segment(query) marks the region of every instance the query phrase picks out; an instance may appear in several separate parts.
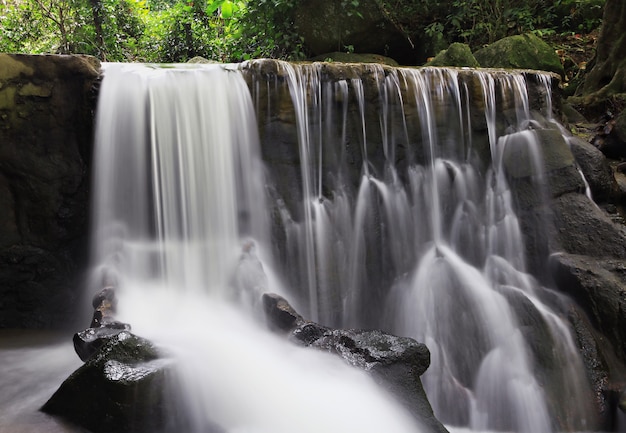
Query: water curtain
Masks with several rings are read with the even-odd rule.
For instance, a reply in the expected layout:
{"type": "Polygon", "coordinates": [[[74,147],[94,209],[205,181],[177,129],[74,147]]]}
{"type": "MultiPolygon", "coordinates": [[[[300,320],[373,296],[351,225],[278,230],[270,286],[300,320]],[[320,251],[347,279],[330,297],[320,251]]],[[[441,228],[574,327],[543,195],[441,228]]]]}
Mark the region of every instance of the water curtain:
{"type": "MultiPolygon", "coordinates": [[[[526,74],[433,68],[413,69],[323,64],[300,65],[262,60],[243,64],[169,68],[139,65],[106,65],[97,118],[95,204],[93,249],[94,285],[118,285],[127,320],[167,346],[172,329],[158,324],[164,316],[190,319],[195,330],[199,320],[218,333],[243,315],[258,321],[258,295],[269,290],[286,295],[307,318],[333,327],[377,328],[425,342],[431,351],[431,366],[422,379],[436,415],[448,425],[483,431],[545,432],[563,428],[584,429],[591,418],[584,402],[589,399],[583,369],[568,327],[550,300],[556,297],[538,282],[526,265],[525,248],[508,175],[518,154],[530,159],[531,177],[540,195],[545,187],[537,129],[559,129],[552,117],[550,76],[534,73],[538,93],[529,98],[526,74]],[[137,305],[151,305],[148,319],[137,313],[137,305]],[[179,299],[186,299],[182,314],[172,309],[179,299]],[[150,303],[161,295],[167,300],[160,308],[150,303]],[[197,304],[220,305],[203,312],[197,304]]],[[[241,334],[209,338],[210,344],[232,346],[246,354],[253,340],[266,342],[257,351],[283,350],[248,328],[241,334]]],[[[178,381],[199,395],[212,393],[185,377],[178,381]]],[[[258,414],[253,422],[257,429],[281,430],[258,414]]],[[[214,366],[221,375],[238,374],[226,366],[214,366]]],[[[229,387],[226,383],[210,380],[205,387],[229,387]]],[[[276,371],[268,364],[284,362],[265,357],[267,372],[276,371]]]]}

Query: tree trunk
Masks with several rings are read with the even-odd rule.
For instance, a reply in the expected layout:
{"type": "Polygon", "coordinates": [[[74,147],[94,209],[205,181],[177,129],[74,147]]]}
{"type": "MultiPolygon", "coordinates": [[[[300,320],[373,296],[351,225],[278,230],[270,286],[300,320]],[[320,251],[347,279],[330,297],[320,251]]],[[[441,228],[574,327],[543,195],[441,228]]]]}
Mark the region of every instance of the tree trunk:
{"type": "Polygon", "coordinates": [[[597,50],[593,65],[586,78],[583,90],[583,96],[589,101],[604,99],[618,93],[626,93],[626,30],[626,2],[622,0],[607,0],[605,6],[603,17],[603,22],[598,41],[597,50]]]}
{"type": "Polygon", "coordinates": [[[96,40],[96,44],[99,51],[100,56],[101,60],[106,61],[106,53],[104,41],[103,30],[102,4],[101,0],[90,0],[90,4],[91,8],[96,40]]]}

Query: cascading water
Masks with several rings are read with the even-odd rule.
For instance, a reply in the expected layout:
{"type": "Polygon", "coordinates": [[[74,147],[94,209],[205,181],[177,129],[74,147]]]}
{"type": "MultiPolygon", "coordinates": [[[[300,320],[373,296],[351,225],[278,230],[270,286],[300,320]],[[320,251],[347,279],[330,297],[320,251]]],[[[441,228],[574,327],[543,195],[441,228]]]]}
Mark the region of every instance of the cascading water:
{"type": "MultiPolygon", "coordinates": [[[[416,431],[417,427],[364,377],[329,357],[289,347],[260,330],[254,307],[262,291],[283,292],[308,317],[325,325],[382,329],[426,343],[431,352],[431,366],[422,379],[436,414],[445,423],[478,431],[550,432],[563,428],[585,429],[591,421],[583,369],[566,324],[546,301],[546,291],[526,270],[522,235],[507,178],[506,155],[524,148],[524,154],[539,155],[534,129],[544,126],[531,117],[524,75],[443,69],[388,69],[375,65],[363,66],[364,75],[327,80],[321,64],[295,66],[278,62],[273,74],[254,74],[265,62],[248,63],[243,70],[221,65],[170,68],[107,64],[98,108],[93,253],[95,287],[112,284],[119,286],[120,319],[131,323],[135,332],[152,339],[176,354],[181,368],[175,378],[191,431],[203,431],[215,422],[230,431],[263,432],[416,431]],[[270,124],[287,116],[296,130],[289,145],[299,166],[293,186],[281,181],[283,173],[263,173],[254,108],[261,124],[264,156],[272,146],[270,124]],[[243,77],[250,77],[252,98],[243,77]],[[280,281],[286,281],[291,290],[282,290],[280,281]],[[311,410],[323,401],[324,410],[311,410]]],[[[539,189],[542,181],[541,157],[537,156],[533,174],[539,189]]],[[[550,96],[549,80],[542,78],[546,95],[550,96]]]]}
{"type": "Polygon", "coordinates": [[[268,333],[253,309],[262,292],[281,290],[268,264],[261,261],[267,237],[263,172],[258,154],[258,134],[249,91],[240,73],[218,65],[190,68],[172,68],[110,64],[106,66],[98,109],[95,159],[97,163],[93,246],[95,287],[112,284],[118,287],[119,318],[132,324],[134,332],[156,342],[175,358],[177,367],[167,393],[172,393],[172,431],[205,432],[219,431],[272,433],[353,431],[378,432],[388,429],[397,433],[420,431],[413,419],[400,408],[362,372],[353,369],[331,355],[298,348],[268,333]]]}
{"type": "Polygon", "coordinates": [[[431,367],[422,378],[436,415],[445,423],[477,430],[545,432],[563,428],[585,429],[593,426],[593,416],[587,405],[590,396],[582,364],[565,321],[545,304],[546,290],[526,272],[523,238],[507,179],[505,160],[514,162],[518,153],[528,159],[538,196],[545,187],[540,149],[534,129],[553,127],[550,79],[540,75],[539,82],[543,87],[545,122],[531,116],[525,78],[521,73],[502,73],[440,69],[384,69],[376,65],[362,67],[365,77],[326,82],[322,65],[298,66],[283,64],[277,75],[284,75],[294,107],[300,158],[307,165],[301,169],[302,182],[300,220],[289,215],[281,222],[288,234],[287,256],[298,255],[307,268],[295,266],[288,270],[292,287],[300,288],[302,299],[308,299],[309,315],[335,326],[380,328],[425,342],[431,351],[431,367]],[[540,350],[550,350],[552,366],[542,364],[540,350]],[[374,105],[378,118],[364,114],[364,104],[374,105]],[[534,334],[540,332],[546,346],[538,349],[534,334]],[[348,148],[358,149],[359,156],[346,155],[348,148]],[[469,109],[471,103],[482,108],[480,114],[469,109]],[[360,161],[360,176],[353,173],[360,161]],[[534,330],[530,322],[540,323],[534,330]],[[366,93],[362,83],[369,82],[366,93]]]}

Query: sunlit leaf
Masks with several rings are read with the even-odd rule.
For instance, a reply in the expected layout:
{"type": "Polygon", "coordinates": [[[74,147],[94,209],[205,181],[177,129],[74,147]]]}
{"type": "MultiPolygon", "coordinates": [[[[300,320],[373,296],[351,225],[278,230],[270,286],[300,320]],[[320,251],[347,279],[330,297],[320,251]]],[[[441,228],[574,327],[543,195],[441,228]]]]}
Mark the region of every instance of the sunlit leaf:
{"type": "Polygon", "coordinates": [[[222,3],[221,10],[221,17],[225,19],[229,19],[232,18],[234,10],[234,6],[232,2],[228,0],[227,0],[222,3]]]}

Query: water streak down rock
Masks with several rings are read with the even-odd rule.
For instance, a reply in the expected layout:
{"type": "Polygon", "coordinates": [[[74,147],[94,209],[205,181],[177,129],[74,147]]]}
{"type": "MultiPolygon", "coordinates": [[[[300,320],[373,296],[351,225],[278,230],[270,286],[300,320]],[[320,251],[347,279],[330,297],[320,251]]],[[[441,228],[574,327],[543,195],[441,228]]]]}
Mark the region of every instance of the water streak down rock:
{"type": "Polygon", "coordinates": [[[278,295],[266,293],[262,296],[264,310],[270,327],[298,344],[337,354],[351,365],[369,372],[376,381],[399,400],[428,432],[448,432],[445,428],[435,417],[419,378],[426,370],[430,363],[430,354],[426,346],[410,338],[399,337],[376,330],[332,329],[304,319],[284,298],[278,295]]]}

